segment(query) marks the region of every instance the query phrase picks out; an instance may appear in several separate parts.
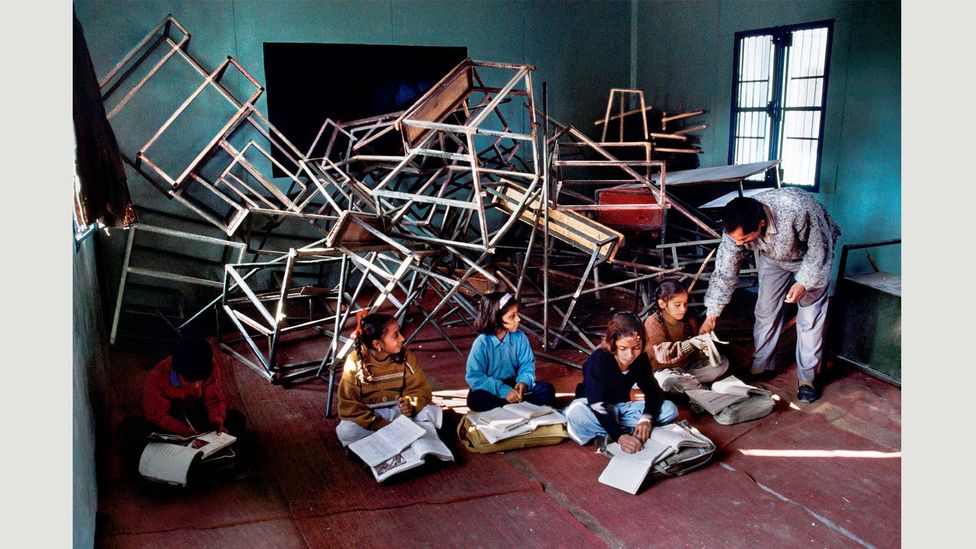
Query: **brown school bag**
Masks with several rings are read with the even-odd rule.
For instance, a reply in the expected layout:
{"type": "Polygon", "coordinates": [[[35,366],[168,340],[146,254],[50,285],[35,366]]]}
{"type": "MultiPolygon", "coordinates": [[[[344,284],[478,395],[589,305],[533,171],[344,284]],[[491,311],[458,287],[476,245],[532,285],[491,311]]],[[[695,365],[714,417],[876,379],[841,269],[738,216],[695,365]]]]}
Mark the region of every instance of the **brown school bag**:
{"type": "Polygon", "coordinates": [[[499,441],[492,445],[478,430],[465,415],[458,424],[457,433],[462,446],[470,452],[479,453],[491,453],[539,446],[554,445],[559,443],[564,439],[568,438],[568,433],[565,424],[543,425],[528,433],[499,441]]]}

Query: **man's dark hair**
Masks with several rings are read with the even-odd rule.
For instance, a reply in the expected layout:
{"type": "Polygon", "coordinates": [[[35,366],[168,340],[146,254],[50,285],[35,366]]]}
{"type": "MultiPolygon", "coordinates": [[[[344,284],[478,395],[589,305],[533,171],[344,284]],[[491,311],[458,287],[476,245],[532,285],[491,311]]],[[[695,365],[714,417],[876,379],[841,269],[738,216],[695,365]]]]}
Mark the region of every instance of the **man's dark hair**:
{"type": "Polygon", "coordinates": [[[212,374],[212,352],[210,344],[203,339],[191,337],[182,340],[178,343],[172,358],[172,367],[178,374],[188,381],[201,381],[206,379],[212,374]]]}
{"type": "Polygon", "coordinates": [[[741,228],[743,233],[752,233],[759,229],[759,222],[765,218],[765,212],[761,203],[753,198],[747,197],[737,197],[732,200],[725,206],[722,217],[724,232],[729,233],[741,228]]]}

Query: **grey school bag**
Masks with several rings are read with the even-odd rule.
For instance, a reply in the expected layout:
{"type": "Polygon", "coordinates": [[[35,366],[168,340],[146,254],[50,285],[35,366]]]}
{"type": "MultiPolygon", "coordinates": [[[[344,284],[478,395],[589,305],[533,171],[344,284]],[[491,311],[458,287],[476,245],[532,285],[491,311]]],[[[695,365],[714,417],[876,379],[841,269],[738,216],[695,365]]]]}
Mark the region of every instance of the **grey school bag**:
{"type": "Polygon", "coordinates": [[[767,395],[761,395],[755,394],[744,400],[726,407],[717,414],[713,415],[715,421],[723,425],[730,425],[762,418],[770,414],[775,406],[775,400],[767,395]]]}
{"type": "Polygon", "coordinates": [[[649,475],[651,478],[675,476],[681,476],[703,466],[709,462],[714,455],[716,447],[713,442],[685,420],[675,423],[705,444],[701,447],[683,447],[677,452],[654,464],[649,475]]]}

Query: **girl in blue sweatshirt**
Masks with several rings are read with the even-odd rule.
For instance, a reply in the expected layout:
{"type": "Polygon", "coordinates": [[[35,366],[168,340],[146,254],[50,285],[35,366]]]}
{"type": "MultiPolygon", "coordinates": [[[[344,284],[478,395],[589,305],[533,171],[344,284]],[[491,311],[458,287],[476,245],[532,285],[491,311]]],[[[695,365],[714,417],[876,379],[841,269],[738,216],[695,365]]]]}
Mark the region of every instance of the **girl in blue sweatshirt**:
{"type": "Polygon", "coordinates": [[[535,360],[527,336],[518,329],[520,321],[518,314],[519,304],[512,294],[504,292],[493,292],[482,298],[475,328],[479,334],[472,345],[467,361],[465,379],[471,388],[467,398],[468,408],[473,411],[483,411],[513,403],[525,401],[539,405],[552,405],[555,395],[555,389],[549,382],[535,382],[535,360]]]}

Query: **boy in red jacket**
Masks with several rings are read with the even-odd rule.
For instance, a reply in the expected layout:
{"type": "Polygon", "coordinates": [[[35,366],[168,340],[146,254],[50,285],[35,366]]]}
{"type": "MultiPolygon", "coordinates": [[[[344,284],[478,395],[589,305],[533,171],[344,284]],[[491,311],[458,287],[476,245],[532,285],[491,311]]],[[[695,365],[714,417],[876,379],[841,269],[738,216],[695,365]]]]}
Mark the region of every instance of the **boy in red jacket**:
{"type": "MultiPolygon", "coordinates": [[[[213,351],[209,342],[198,338],[185,338],[178,343],[172,356],[162,360],[153,367],[147,375],[143,396],[143,408],[145,417],[128,417],[119,428],[119,436],[126,466],[133,470],[137,469],[139,460],[147,441],[146,437],[153,432],[163,432],[186,436],[212,431],[226,432],[241,439],[246,421],[244,414],[237,410],[227,408],[222,388],[222,381],[219,369],[214,367],[213,351]]],[[[239,439],[234,448],[242,446],[239,439]]]]}
{"type": "Polygon", "coordinates": [[[161,430],[183,436],[210,431],[227,432],[236,436],[243,427],[244,415],[235,410],[228,411],[222,389],[222,382],[219,370],[213,367],[213,356],[210,344],[204,340],[196,338],[187,338],[180,342],[172,356],[161,361],[148,373],[144,390],[143,406],[146,419],[161,430]],[[228,414],[232,428],[228,428],[228,414]]]}

